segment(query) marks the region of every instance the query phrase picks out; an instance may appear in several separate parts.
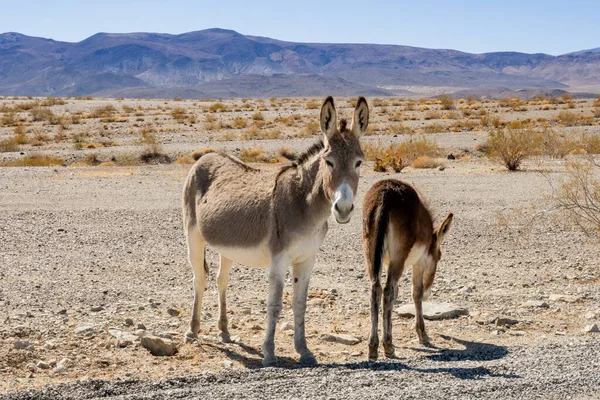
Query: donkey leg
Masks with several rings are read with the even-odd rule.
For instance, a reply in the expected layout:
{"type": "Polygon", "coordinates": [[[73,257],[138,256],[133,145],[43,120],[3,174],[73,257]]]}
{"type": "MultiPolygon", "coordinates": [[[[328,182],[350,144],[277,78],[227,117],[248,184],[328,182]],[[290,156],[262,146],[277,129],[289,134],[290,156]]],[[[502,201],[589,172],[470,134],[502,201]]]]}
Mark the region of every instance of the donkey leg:
{"type": "Polygon", "coordinates": [[[187,235],[188,257],[190,263],[193,269],[194,276],[193,280],[194,284],[194,301],[190,328],[185,335],[185,340],[188,342],[198,337],[198,333],[200,326],[200,322],[203,296],[206,284],[205,249],[206,243],[197,227],[191,227],[188,231],[187,235]]]}
{"type": "Polygon", "coordinates": [[[233,262],[222,255],[220,255],[220,265],[217,277],[218,299],[219,314],[218,325],[220,332],[220,338],[223,343],[228,343],[231,341],[229,332],[228,331],[228,325],[226,301],[226,291],[229,281],[229,274],[233,262]]]}
{"type": "Polygon", "coordinates": [[[419,338],[419,342],[424,345],[429,345],[430,340],[425,330],[425,325],[423,316],[422,303],[424,291],[423,282],[423,269],[422,265],[418,264],[413,266],[412,283],[412,295],[415,307],[415,312],[416,330],[419,338]]]}
{"type": "Polygon", "coordinates": [[[306,365],[316,365],[317,362],[313,354],[307,347],[305,333],[305,317],[307,293],[310,277],[315,261],[315,257],[313,256],[301,263],[293,264],[293,301],[294,323],[294,341],[295,349],[300,355],[300,363],[306,365]]]}
{"type": "Polygon", "coordinates": [[[282,307],[282,297],[286,270],[289,263],[288,259],[281,254],[272,258],[271,264],[269,268],[269,293],[267,303],[267,327],[265,337],[262,348],[264,357],[263,362],[263,366],[275,366],[277,363],[277,359],[275,356],[275,348],[274,339],[277,320],[280,314],[282,307]]]}
{"type": "Polygon", "coordinates": [[[393,340],[392,327],[392,317],[393,307],[398,294],[398,282],[403,270],[403,262],[398,262],[395,260],[390,260],[387,273],[387,279],[383,294],[383,345],[386,357],[393,357],[395,354],[395,348],[392,341],[393,340]]]}
{"type": "Polygon", "coordinates": [[[382,292],[381,280],[380,275],[371,278],[372,281],[371,286],[371,307],[370,305],[371,320],[372,324],[368,347],[369,351],[369,360],[374,361],[378,359],[378,348],[379,344],[378,329],[379,312],[381,300],[382,292]]]}

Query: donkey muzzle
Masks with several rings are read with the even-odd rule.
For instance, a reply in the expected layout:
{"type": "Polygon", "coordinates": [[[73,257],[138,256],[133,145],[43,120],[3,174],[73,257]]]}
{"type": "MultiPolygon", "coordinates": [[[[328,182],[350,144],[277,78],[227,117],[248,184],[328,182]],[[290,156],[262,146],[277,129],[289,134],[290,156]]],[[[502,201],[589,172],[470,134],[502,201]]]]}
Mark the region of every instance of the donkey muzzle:
{"type": "Polygon", "coordinates": [[[343,183],[335,192],[334,201],[332,207],[332,214],[337,222],[341,224],[349,223],[351,216],[354,209],[353,199],[354,195],[351,187],[347,183],[343,183]]]}

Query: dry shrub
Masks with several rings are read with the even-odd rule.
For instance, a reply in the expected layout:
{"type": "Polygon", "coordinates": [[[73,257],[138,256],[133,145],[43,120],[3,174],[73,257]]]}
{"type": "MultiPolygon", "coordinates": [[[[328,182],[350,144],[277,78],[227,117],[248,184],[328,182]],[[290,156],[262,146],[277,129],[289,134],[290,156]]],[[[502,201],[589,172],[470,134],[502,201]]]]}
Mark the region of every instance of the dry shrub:
{"type": "Polygon", "coordinates": [[[268,156],[261,147],[254,146],[256,147],[242,148],[240,151],[239,159],[244,162],[253,163],[251,162],[270,163],[275,162],[278,160],[268,156]]]}
{"type": "Polygon", "coordinates": [[[185,155],[178,158],[172,163],[175,164],[194,164],[195,162],[194,158],[193,158],[189,156],[185,155]]]}
{"type": "Polygon", "coordinates": [[[91,118],[106,118],[110,117],[117,111],[115,107],[109,104],[109,105],[102,106],[95,109],[89,116],[91,118]]]}
{"type": "Polygon", "coordinates": [[[53,111],[47,108],[36,107],[36,108],[31,109],[29,112],[34,122],[35,121],[52,121],[55,117],[53,111]]]}
{"type": "Polygon", "coordinates": [[[216,152],[215,148],[209,147],[205,147],[205,148],[197,150],[195,150],[190,153],[190,157],[195,161],[199,159],[206,154],[216,152]]]}
{"type": "Polygon", "coordinates": [[[21,159],[8,161],[0,164],[0,166],[17,167],[34,167],[55,166],[59,166],[64,165],[64,160],[58,157],[36,154],[32,154],[31,156],[27,156],[21,159]]]}
{"type": "Polygon", "coordinates": [[[600,118],[600,106],[598,106],[593,109],[593,114],[594,118],[600,118]]]}
{"type": "Polygon", "coordinates": [[[15,136],[11,138],[0,141],[0,152],[15,152],[19,150],[19,145],[18,141],[15,136]]]}
{"type": "Polygon", "coordinates": [[[306,103],[305,109],[309,110],[310,109],[319,109],[321,105],[319,101],[313,99],[306,103]]]}
{"type": "Polygon", "coordinates": [[[442,149],[434,142],[424,137],[420,137],[416,139],[414,138],[399,144],[394,143],[386,147],[380,144],[374,145],[366,143],[362,145],[363,149],[368,160],[374,161],[374,171],[378,172],[382,172],[386,171],[387,167],[391,167],[395,172],[399,172],[418,158],[422,156],[437,157],[443,154],[442,149]]]}
{"type": "Polygon", "coordinates": [[[176,107],[171,111],[171,115],[174,119],[180,123],[182,123],[186,120],[187,116],[185,109],[184,109],[180,107],[176,107]]]}
{"type": "Polygon", "coordinates": [[[116,167],[119,165],[114,161],[107,161],[99,164],[98,167],[116,167]]]}
{"type": "Polygon", "coordinates": [[[413,161],[411,165],[414,168],[428,169],[433,168],[437,168],[444,165],[443,160],[444,159],[439,158],[435,158],[427,156],[420,156],[413,161]]]}
{"type": "Polygon", "coordinates": [[[566,179],[553,193],[553,199],[557,208],[565,213],[570,220],[582,230],[585,234],[596,238],[600,238],[600,182],[595,172],[599,166],[592,158],[585,160],[571,160],[566,163],[566,179]]]}
{"type": "Polygon", "coordinates": [[[440,96],[439,97],[441,110],[456,110],[456,106],[454,100],[449,96],[444,94],[440,96]]]}
{"type": "Polygon", "coordinates": [[[215,116],[208,114],[205,117],[204,129],[209,130],[219,130],[224,127],[223,126],[222,121],[218,120],[215,116]]]}
{"type": "Polygon", "coordinates": [[[295,136],[300,137],[311,137],[316,134],[320,133],[320,125],[317,121],[313,120],[311,120],[306,122],[304,128],[295,136]]]}
{"type": "Polygon", "coordinates": [[[430,110],[426,112],[424,118],[425,120],[440,119],[442,116],[441,112],[437,110],[430,110]]]}
{"type": "Polygon", "coordinates": [[[233,127],[236,129],[242,129],[247,127],[247,120],[244,118],[240,117],[236,117],[233,121],[233,127]]]}
{"type": "Polygon", "coordinates": [[[280,156],[288,160],[293,161],[297,158],[295,153],[289,148],[285,146],[281,148],[280,148],[279,152],[278,152],[280,156]]]}
{"type": "Polygon", "coordinates": [[[518,169],[523,161],[528,157],[536,153],[536,133],[530,129],[513,129],[508,128],[504,129],[498,129],[490,132],[487,144],[489,151],[487,155],[492,159],[499,161],[504,164],[509,171],[514,171],[518,169]]]}
{"type": "Polygon", "coordinates": [[[170,163],[170,158],[163,151],[161,145],[154,143],[156,144],[151,144],[146,147],[144,151],[140,154],[139,159],[142,163],[149,164],[153,164],[170,163]]]}
{"type": "Polygon", "coordinates": [[[435,123],[434,123],[426,125],[423,129],[425,133],[442,133],[448,130],[446,126],[441,124],[435,123]]]}
{"type": "Polygon", "coordinates": [[[578,114],[568,111],[561,111],[556,117],[556,121],[567,127],[573,126],[592,125],[593,123],[593,116],[586,116],[578,114]]]}
{"type": "Polygon", "coordinates": [[[217,112],[224,112],[228,111],[227,107],[222,103],[218,102],[216,102],[209,107],[209,111],[214,113],[217,112]]]}
{"type": "Polygon", "coordinates": [[[147,145],[159,144],[159,140],[154,136],[154,129],[150,126],[146,126],[142,128],[141,128],[139,132],[141,137],[140,138],[138,142],[141,144],[149,144],[147,145]]]}
{"type": "Polygon", "coordinates": [[[255,121],[264,121],[264,114],[261,112],[259,111],[252,114],[252,119],[255,121]]]}

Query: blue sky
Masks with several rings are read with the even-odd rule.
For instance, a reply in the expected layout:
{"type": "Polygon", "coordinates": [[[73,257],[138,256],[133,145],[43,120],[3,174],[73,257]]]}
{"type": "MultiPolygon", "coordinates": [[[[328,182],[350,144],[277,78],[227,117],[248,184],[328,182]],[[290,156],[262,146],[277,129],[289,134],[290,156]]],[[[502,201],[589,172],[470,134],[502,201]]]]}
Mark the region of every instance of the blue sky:
{"type": "Polygon", "coordinates": [[[316,42],[400,44],[428,48],[450,48],[474,53],[511,50],[532,53],[560,54],[585,49],[600,47],[600,0],[555,0],[453,1],[383,1],[377,0],[363,1],[311,0],[297,1],[223,0],[201,1],[134,1],[120,0],[88,1],[80,0],[26,1],[0,0],[0,32],[10,31],[59,40],[77,42],[98,32],[142,32],[180,33],[214,27],[232,29],[245,34],[263,36],[292,41],[316,42]]]}

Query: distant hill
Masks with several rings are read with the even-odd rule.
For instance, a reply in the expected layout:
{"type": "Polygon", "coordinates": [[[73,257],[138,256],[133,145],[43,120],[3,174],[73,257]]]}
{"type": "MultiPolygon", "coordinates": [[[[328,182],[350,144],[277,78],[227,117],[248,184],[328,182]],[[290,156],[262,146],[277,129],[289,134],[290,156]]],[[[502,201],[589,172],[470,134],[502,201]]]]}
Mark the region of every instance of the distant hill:
{"type": "Polygon", "coordinates": [[[500,88],[506,92],[522,90],[568,90],[572,87],[600,88],[600,50],[594,49],[557,56],[508,52],[473,54],[452,50],[437,50],[395,45],[357,44],[323,44],[286,42],[268,38],[243,35],[234,31],[221,29],[210,29],[177,35],[148,33],[111,34],[99,33],[77,43],[69,43],[11,33],[0,34],[0,95],[69,96],[92,95],[110,97],[244,97],[350,95],[363,94],[372,96],[411,95],[406,87],[449,87],[448,92],[485,92],[486,88],[500,88]]]}

